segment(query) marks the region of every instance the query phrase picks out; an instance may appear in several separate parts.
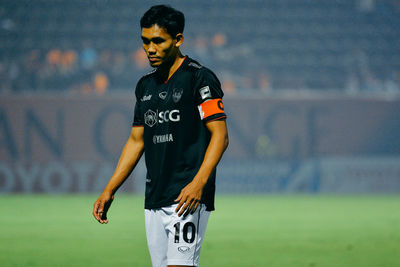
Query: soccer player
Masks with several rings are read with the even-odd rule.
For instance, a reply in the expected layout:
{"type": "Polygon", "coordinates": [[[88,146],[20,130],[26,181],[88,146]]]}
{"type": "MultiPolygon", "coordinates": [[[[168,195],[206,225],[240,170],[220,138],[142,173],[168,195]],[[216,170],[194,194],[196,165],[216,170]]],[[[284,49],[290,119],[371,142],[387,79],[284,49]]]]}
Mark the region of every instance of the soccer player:
{"type": "Polygon", "coordinates": [[[140,20],[143,47],[154,70],[140,79],[135,90],[136,100],[132,130],[122,152],[114,173],[100,196],[94,204],[93,215],[102,224],[108,222],[107,213],[116,192],[135,167],[144,152],[147,171],[145,195],[145,220],[147,240],[152,263],[154,267],[177,266],[198,266],[200,251],[210,213],[214,208],[216,167],[228,144],[228,136],[222,99],[223,95],[220,83],[214,73],[187,56],[182,55],[180,48],[183,42],[184,14],[168,6],[158,5],[150,8],[140,20]]]}

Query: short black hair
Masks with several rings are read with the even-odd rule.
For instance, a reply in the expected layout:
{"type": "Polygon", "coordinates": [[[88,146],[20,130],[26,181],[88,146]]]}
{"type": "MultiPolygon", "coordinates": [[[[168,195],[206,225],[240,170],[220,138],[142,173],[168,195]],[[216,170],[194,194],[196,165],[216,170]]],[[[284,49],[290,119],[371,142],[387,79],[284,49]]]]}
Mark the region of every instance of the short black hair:
{"type": "Polygon", "coordinates": [[[149,28],[156,24],[161,27],[166,29],[167,33],[172,37],[175,38],[178,33],[183,33],[185,22],[184,14],[168,5],[155,5],[150,8],[143,16],[140,21],[141,28],[149,28]]]}

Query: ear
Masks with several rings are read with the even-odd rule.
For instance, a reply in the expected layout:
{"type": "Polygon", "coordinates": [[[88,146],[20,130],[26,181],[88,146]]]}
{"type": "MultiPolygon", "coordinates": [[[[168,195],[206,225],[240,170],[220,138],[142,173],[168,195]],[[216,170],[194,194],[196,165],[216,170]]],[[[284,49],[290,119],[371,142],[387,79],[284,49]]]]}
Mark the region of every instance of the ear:
{"type": "Polygon", "coordinates": [[[176,39],[176,43],[175,46],[178,47],[182,45],[184,38],[184,37],[182,33],[178,33],[175,38],[176,39]]]}

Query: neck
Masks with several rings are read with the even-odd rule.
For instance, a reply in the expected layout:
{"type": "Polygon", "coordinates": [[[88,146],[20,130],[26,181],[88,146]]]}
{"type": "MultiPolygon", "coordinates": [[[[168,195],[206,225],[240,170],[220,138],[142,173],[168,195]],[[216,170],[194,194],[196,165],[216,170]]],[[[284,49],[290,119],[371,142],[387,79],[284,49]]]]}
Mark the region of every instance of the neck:
{"type": "Polygon", "coordinates": [[[180,66],[184,60],[185,57],[182,55],[180,51],[179,51],[176,56],[176,57],[172,59],[169,63],[165,64],[165,66],[161,66],[159,67],[159,71],[161,75],[165,81],[169,80],[169,79],[175,72],[180,66]]]}

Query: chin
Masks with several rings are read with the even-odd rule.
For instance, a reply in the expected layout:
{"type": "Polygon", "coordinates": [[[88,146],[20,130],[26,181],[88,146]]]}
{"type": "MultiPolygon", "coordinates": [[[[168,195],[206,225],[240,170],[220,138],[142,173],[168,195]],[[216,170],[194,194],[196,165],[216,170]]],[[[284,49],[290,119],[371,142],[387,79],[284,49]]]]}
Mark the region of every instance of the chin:
{"type": "Polygon", "coordinates": [[[150,66],[155,68],[160,66],[162,64],[159,62],[150,62],[150,66]]]}

